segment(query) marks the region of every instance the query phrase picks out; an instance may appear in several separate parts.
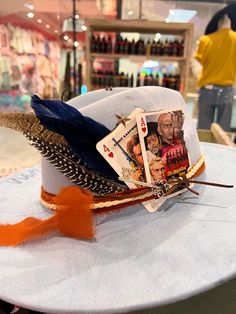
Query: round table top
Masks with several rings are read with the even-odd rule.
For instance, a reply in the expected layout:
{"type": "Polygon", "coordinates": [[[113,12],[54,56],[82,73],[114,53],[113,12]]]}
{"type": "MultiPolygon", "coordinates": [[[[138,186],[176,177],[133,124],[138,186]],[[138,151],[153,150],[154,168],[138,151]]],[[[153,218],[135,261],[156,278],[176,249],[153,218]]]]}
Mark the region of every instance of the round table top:
{"type": "MultiPolygon", "coordinates": [[[[27,308],[50,313],[111,313],[149,308],[177,301],[207,290],[236,275],[236,197],[235,188],[231,189],[195,185],[195,189],[200,193],[199,197],[189,192],[165,202],[158,212],[150,214],[141,206],[131,207],[101,219],[96,227],[96,241],[80,241],[55,234],[15,247],[0,247],[0,298],[7,301],[27,308]]],[[[0,180],[0,223],[13,223],[29,216],[48,217],[52,214],[39,204],[40,185],[41,181],[40,165],[0,180]]],[[[236,149],[214,144],[202,143],[201,147],[206,159],[206,170],[200,179],[208,181],[236,185],[236,149]]]]}
{"type": "Polygon", "coordinates": [[[0,127],[0,143],[1,147],[0,152],[0,177],[6,176],[10,174],[23,169],[28,168],[40,163],[41,157],[40,153],[36,149],[30,145],[28,141],[21,133],[11,129],[0,127]]]}

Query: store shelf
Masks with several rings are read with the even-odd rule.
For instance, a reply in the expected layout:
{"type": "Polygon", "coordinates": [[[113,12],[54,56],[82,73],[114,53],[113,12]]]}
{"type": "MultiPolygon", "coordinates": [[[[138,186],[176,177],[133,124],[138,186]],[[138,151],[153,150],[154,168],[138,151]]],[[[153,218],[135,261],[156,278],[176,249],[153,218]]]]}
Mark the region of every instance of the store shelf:
{"type": "Polygon", "coordinates": [[[186,61],[186,57],[172,56],[164,56],[148,55],[144,55],[124,54],[116,54],[98,53],[92,53],[90,54],[91,58],[99,58],[118,59],[124,58],[126,59],[130,59],[130,61],[135,62],[143,62],[146,60],[155,60],[162,61],[175,62],[179,62],[186,61]]]}
{"type": "Polygon", "coordinates": [[[97,58],[111,60],[127,59],[134,63],[143,63],[147,60],[154,60],[172,63],[175,62],[179,63],[180,74],[181,80],[180,85],[183,96],[185,97],[188,89],[188,81],[190,62],[192,50],[193,23],[173,23],[159,22],[140,20],[111,20],[89,19],[86,22],[87,27],[86,38],[86,84],[89,90],[93,90],[92,81],[91,83],[93,68],[93,61],[97,58]],[[146,55],[115,53],[98,53],[91,52],[91,39],[94,33],[100,33],[110,33],[115,32],[118,34],[122,32],[126,32],[130,33],[137,32],[141,34],[155,34],[158,32],[162,34],[181,36],[184,42],[184,47],[183,56],[154,55],[146,54],[146,55]]]}
{"type": "Polygon", "coordinates": [[[169,23],[157,21],[135,20],[113,20],[91,19],[87,19],[85,24],[97,32],[103,31],[106,32],[129,32],[150,33],[154,33],[158,31],[163,34],[172,34],[181,35],[185,32],[192,31],[192,24],[188,23],[169,23]]]}

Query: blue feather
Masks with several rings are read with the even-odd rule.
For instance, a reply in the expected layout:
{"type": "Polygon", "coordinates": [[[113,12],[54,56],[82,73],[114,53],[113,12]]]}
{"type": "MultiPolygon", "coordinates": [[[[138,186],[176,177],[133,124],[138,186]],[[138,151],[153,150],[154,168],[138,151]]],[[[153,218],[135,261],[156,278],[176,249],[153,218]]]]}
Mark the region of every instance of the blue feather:
{"type": "Polygon", "coordinates": [[[43,100],[36,95],[31,97],[31,105],[36,115],[44,127],[63,136],[70,148],[88,167],[101,174],[109,178],[117,179],[117,175],[111,167],[103,158],[97,150],[96,147],[97,142],[110,133],[110,130],[103,125],[88,117],[84,116],[75,108],[59,100],[43,100]]]}

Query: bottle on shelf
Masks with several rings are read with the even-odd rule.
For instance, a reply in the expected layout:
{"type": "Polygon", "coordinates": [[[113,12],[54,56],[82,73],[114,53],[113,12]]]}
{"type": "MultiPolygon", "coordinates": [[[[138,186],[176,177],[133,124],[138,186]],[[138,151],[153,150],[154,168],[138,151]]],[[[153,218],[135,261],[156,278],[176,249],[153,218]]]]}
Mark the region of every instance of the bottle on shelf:
{"type": "Polygon", "coordinates": [[[141,39],[139,39],[136,44],[136,54],[139,55],[144,55],[145,53],[144,41],[141,39]]]}
{"type": "Polygon", "coordinates": [[[180,51],[179,55],[182,56],[184,55],[184,41],[183,38],[180,44],[180,51]]]}
{"type": "Polygon", "coordinates": [[[125,54],[129,54],[129,43],[127,39],[126,37],[123,43],[123,53],[125,54]]]}
{"type": "Polygon", "coordinates": [[[126,74],[124,80],[124,86],[127,87],[129,86],[129,78],[128,74],[126,74]]]}
{"type": "Polygon", "coordinates": [[[159,75],[157,72],[156,75],[154,79],[154,84],[152,85],[156,86],[159,86],[159,75]]]}
{"type": "Polygon", "coordinates": [[[176,89],[176,80],[175,76],[174,76],[170,73],[169,72],[168,79],[168,88],[172,89],[176,89]]]}
{"type": "Polygon", "coordinates": [[[153,55],[157,55],[156,49],[157,51],[157,46],[155,40],[153,39],[150,50],[150,54],[153,55]]]}
{"type": "Polygon", "coordinates": [[[99,35],[96,39],[95,46],[95,52],[98,53],[100,52],[100,45],[101,39],[99,35]]]}
{"type": "Polygon", "coordinates": [[[118,35],[115,42],[115,53],[120,53],[120,45],[121,37],[118,35]]]}
{"type": "Polygon", "coordinates": [[[120,36],[119,47],[118,53],[123,54],[124,54],[125,44],[125,42],[123,38],[121,37],[120,36]]]}
{"type": "Polygon", "coordinates": [[[163,74],[162,83],[162,87],[164,87],[168,88],[168,78],[166,73],[163,74]]]}
{"type": "Polygon", "coordinates": [[[132,73],[129,81],[129,87],[133,87],[134,81],[134,77],[132,73]]]}
{"type": "Polygon", "coordinates": [[[150,56],[151,52],[151,45],[150,40],[148,40],[146,46],[146,55],[149,56],[150,56]]]}
{"type": "Polygon", "coordinates": [[[179,44],[177,38],[175,41],[174,39],[173,46],[173,54],[174,56],[178,56],[178,46],[179,44]]]}
{"type": "Polygon", "coordinates": [[[154,86],[154,80],[152,72],[148,77],[148,86],[154,86]]]}
{"type": "Polygon", "coordinates": [[[136,87],[140,87],[141,86],[141,82],[140,73],[138,73],[137,76],[136,87]]]}
{"type": "Polygon", "coordinates": [[[119,85],[119,87],[124,87],[125,85],[126,80],[124,72],[121,72],[119,76],[120,76],[119,85]]]}
{"type": "Polygon", "coordinates": [[[168,48],[168,54],[167,52],[168,56],[173,56],[173,48],[174,44],[173,41],[169,41],[168,48]]]}
{"type": "Polygon", "coordinates": [[[96,43],[96,37],[93,35],[92,35],[90,43],[90,48],[91,52],[95,52],[96,48],[95,49],[96,43]]]}
{"type": "Polygon", "coordinates": [[[175,75],[176,82],[175,89],[178,91],[180,91],[181,79],[180,74],[178,73],[176,74],[175,75]]]}
{"type": "Polygon", "coordinates": [[[182,40],[178,42],[177,51],[177,56],[183,56],[184,54],[184,41],[182,38],[182,40]]]}
{"type": "Polygon", "coordinates": [[[163,55],[163,46],[161,41],[159,39],[156,44],[156,55],[161,56],[163,55]]]}
{"type": "Polygon", "coordinates": [[[112,40],[110,35],[108,36],[107,45],[107,53],[112,53],[112,40]]]}
{"type": "Polygon", "coordinates": [[[92,85],[96,86],[97,84],[97,75],[96,71],[93,71],[91,79],[92,81],[92,85]]]}
{"type": "Polygon", "coordinates": [[[166,38],[164,45],[163,51],[163,55],[168,55],[169,47],[169,43],[167,39],[166,38]]]}
{"type": "Polygon", "coordinates": [[[136,53],[136,44],[134,39],[133,39],[130,46],[130,52],[129,53],[133,55],[136,53]]]}
{"type": "Polygon", "coordinates": [[[147,73],[146,75],[145,73],[143,85],[146,86],[150,85],[149,84],[148,85],[149,81],[147,73]]]}
{"type": "Polygon", "coordinates": [[[100,41],[99,49],[99,53],[106,53],[107,51],[107,43],[105,37],[102,37],[100,41]]]}

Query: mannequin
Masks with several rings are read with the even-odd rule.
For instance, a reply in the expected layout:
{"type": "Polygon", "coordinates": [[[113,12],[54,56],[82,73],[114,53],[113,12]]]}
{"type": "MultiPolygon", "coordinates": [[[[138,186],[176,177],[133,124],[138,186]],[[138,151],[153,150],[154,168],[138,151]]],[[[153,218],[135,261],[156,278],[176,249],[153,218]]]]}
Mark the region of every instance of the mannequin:
{"type": "Polygon", "coordinates": [[[230,131],[231,118],[232,112],[234,91],[233,88],[236,78],[236,33],[231,28],[231,21],[228,15],[224,15],[218,22],[218,27],[217,31],[207,35],[202,36],[199,40],[199,44],[194,58],[203,66],[197,84],[199,88],[198,113],[198,128],[203,129],[210,129],[212,123],[216,122],[226,131],[230,131]]]}
{"type": "Polygon", "coordinates": [[[231,21],[228,15],[227,14],[225,15],[219,20],[218,25],[218,30],[223,29],[231,29],[231,21]]]}

